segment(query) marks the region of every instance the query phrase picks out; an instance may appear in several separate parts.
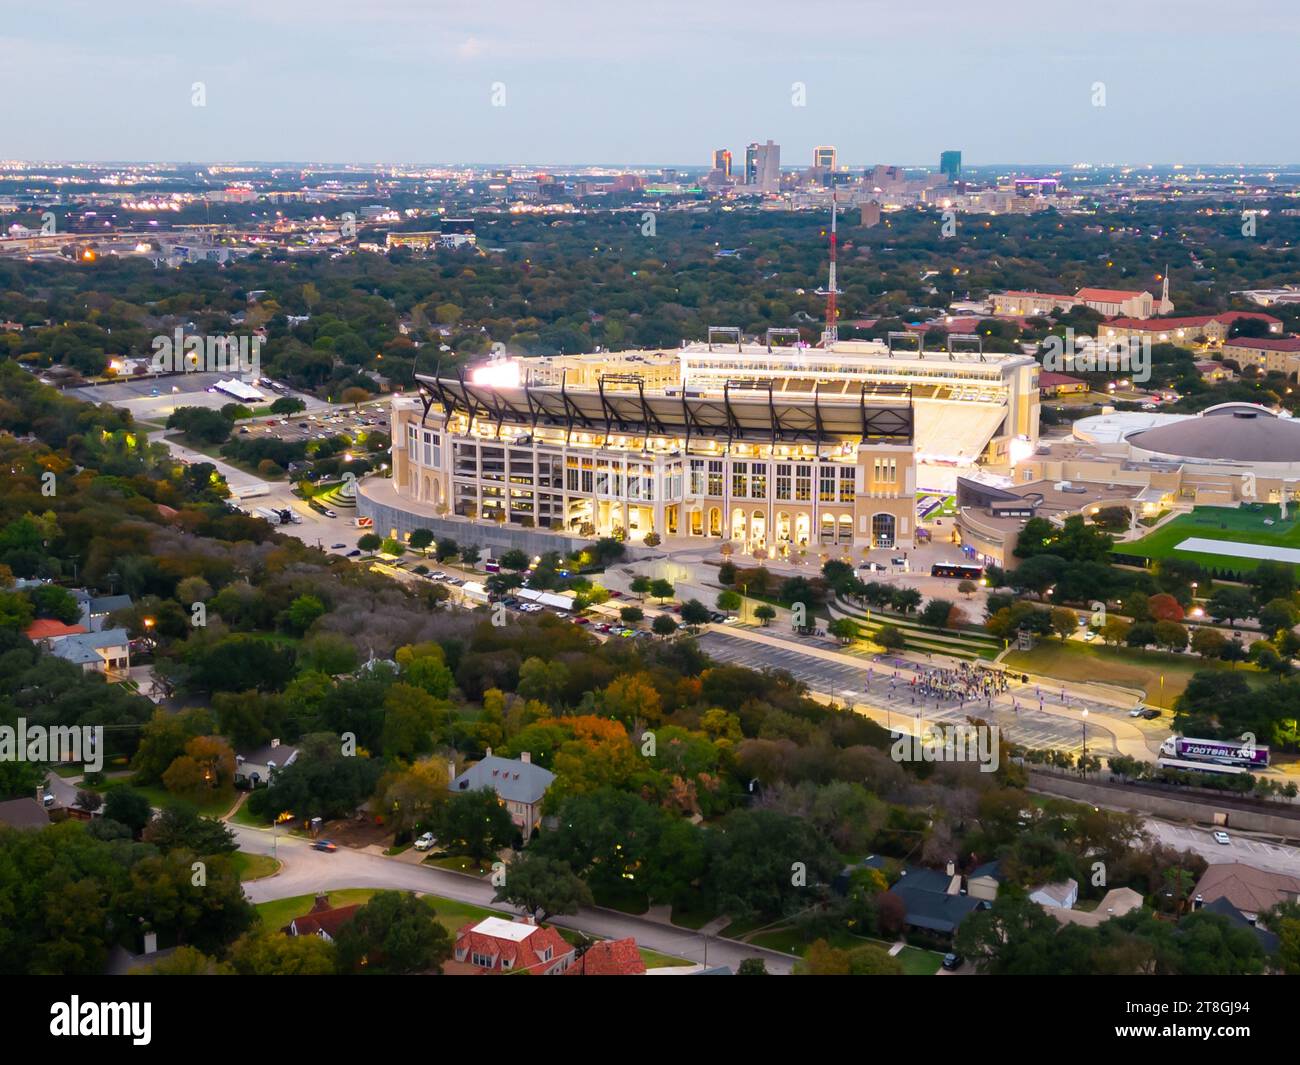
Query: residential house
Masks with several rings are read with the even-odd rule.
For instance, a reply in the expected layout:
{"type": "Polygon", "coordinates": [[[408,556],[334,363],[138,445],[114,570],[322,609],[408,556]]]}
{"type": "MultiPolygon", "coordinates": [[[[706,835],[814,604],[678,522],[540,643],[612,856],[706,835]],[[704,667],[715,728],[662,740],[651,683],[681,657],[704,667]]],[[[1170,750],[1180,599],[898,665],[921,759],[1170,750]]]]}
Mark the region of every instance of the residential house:
{"type": "Polygon", "coordinates": [[[971,897],[983,900],[992,901],[996,899],[1001,884],[1007,880],[1002,870],[1000,859],[982,864],[972,870],[966,877],[967,894],[971,897]]]}
{"type": "Polygon", "coordinates": [[[963,894],[961,890],[961,879],[950,862],[945,872],[917,867],[907,867],[890,891],[901,900],[905,908],[904,924],[910,928],[945,936],[953,935],[962,922],[973,912],[990,904],[986,901],[963,894]]]}
{"type": "Polygon", "coordinates": [[[1225,897],[1221,897],[1201,907],[1202,910],[1224,916],[1235,926],[1249,929],[1254,933],[1266,955],[1271,956],[1276,954],[1280,946],[1280,941],[1277,935],[1249,919],[1225,897]]]}
{"type": "Polygon", "coordinates": [[[327,895],[322,892],[316,896],[313,907],[308,914],[295,918],[280,931],[291,936],[316,935],[328,941],[333,941],[344,924],[353,918],[362,905],[356,904],[340,907],[331,907],[327,895]]]}
{"type": "Polygon", "coordinates": [[[1196,370],[1203,380],[1212,383],[1229,383],[1237,379],[1237,373],[1221,362],[1213,360],[1202,360],[1194,364],[1196,370]]]}
{"type": "Polygon", "coordinates": [[[1143,905],[1143,897],[1137,892],[1129,888],[1119,888],[1108,891],[1095,909],[1090,911],[1064,908],[1057,906],[1047,906],[1046,910],[1060,923],[1095,927],[1113,917],[1118,917],[1139,908],[1143,905]]]}
{"type": "Polygon", "coordinates": [[[99,672],[112,681],[125,679],[130,669],[130,638],[126,629],[116,628],[62,637],[53,643],[50,653],[83,668],[83,672],[99,672]]]}
{"type": "Polygon", "coordinates": [[[627,937],[622,939],[601,941],[590,946],[567,970],[566,975],[612,976],[617,975],[645,975],[646,967],[634,937],[627,937]]]}
{"type": "Polygon", "coordinates": [[[1238,862],[1211,864],[1193,890],[1193,907],[1199,909],[1219,899],[1226,899],[1253,923],[1264,913],[1279,903],[1289,901],[1300,901],[1300,877],[1263,870],[1238,862]]]}
{"type": "Polygon", "coordinates": [[[529,839],[540,823],[542,801],[556,775],[532,762],[530,752],[523,752],[518,759],[508,759],[493,755],[489,747],[484,758],[451,780],[449,791],[460,792],[492,788],[496,793],[525,839],[529,839]]]}
{"type": "Polygon", "coordinates": [[[475,924],[462,926],[457,936],[453,955],[456,962],[482,973],[508,973],[523,971],[536,975],[557,975],[566,972],[574,962],[575,950],[554,928],[540,926],[528,917],[514,921],[496,917],[487,917],[475,924]]]}
{"type": "Polygon", "coordinates": [[[50,815],[42,804],[29,796],[0,802],[0,824],[23,830],[40,829],[50,824],[50,815]]]}
{"type": "Polygon", "coordinates": [[[56,643],[67,636],[82,635],[89,631],[87,627],[77,624],[70,625],[56,619],[37,618],[24,631],[27,638],[46,651],[52,651],[56,643]]]}
{"type": "Polygon", "coordinates": [[[74,592],[81,610],[81,623],[87,631],[100,631],[106,626],[109,616],[116,611],[128,609],[134,604],[132,598],[128,595],[93,596],[83,590],[74,592]]]}
{"type": "Polygon", "coordinates": [[[1068,910],[1074,907],[1078,898],[1078,884],[1075,879],[1071,878],[1064,881],[1046,884],[1030,892],[1029,899],[1049,909],[1054,907],[1068,910]]]}
{"type": "Polygon", "coordinates": [[[236,754],[236,766],[234,778],[236,785],[251,788],[268,785],[277,771],[285,768],[295,761],[299,753],[298,748],[282,744],[278,738],[263,747],[236,754]]]}

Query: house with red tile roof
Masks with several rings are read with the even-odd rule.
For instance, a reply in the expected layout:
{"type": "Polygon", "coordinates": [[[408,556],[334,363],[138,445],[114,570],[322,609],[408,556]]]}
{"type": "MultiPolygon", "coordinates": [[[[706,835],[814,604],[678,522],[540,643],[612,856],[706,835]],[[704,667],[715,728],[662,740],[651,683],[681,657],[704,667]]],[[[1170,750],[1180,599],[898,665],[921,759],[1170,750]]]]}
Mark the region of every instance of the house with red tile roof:
{"type": "Polygon", "coordinates": [[[88,630],[80,625],[68,625],[56,619],[40,618],[35,620],[26,628],[25,633],[28,639],[35,643],[43,643],[47,650],[53,642],[67,636],[85,634],[88,630]]]}
{"type": "Polygon", "coordinates": [[[567,969],[567,975],[613,976],[618,975],[645,975],[646,967],[634,938],[628,937],[618,940],[601,941],[594,944],[567,969]]]}
{"type": "Polygon", "coordinates": [[[486,973],[511,973],[525,971],[535,975],[557,975],[566,972],[574,962],[575,950],[554,928],[540,926],[530,919],[509,920],[497,917],[488,917],[476,923],[463,926],[458,933],[453,954],[455,962],[471,965],[474,971],[486,973]]]}
{"type": "Polygon", "coordinates": [[[344,924],[351,920],[360,908],[360,904],[331,908],[326,893],[317,894],[312,910],[307,914],[296,918],[281,930],[286,934],[295,936],[304,935],[316,935],[328,941],[333,941],[344,924]]]}
{"type": "Polygon", "coordinates": [[[1042,396],[1055,396],[1065,394],[1085,394],[1090,391],[1090,387],[1086,381],[1070,375],[1052,371],[1041,371],[1039,377],[1039,386],[1042,396]]]}

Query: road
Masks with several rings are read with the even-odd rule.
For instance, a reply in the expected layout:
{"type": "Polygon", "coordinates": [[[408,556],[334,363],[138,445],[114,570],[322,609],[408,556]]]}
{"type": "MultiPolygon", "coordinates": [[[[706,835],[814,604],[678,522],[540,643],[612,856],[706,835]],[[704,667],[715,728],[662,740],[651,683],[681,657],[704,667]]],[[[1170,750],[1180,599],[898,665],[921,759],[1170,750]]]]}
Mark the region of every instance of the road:
{"type": "MultiPolygon", "coordinates": [[[[253,903],[344,888],[384,888],[425,892],[476,905],[512,911],[510,906],[491,902],[495,889],[486,881],[435,867],[408,863],[343,847],[332,853],[314,851],[305,839],[230,823],[241,849],[256,854],[273,854],[284,864],[277,875],[248,883],[244,891],[253,903]]],[[[744,958],[762,956],[770,973],[789,974],[794,960],[779,953],[715,937],[707,937],[690,930],[602,908],[584,908],[575,915],[553,918],[550,923],[605,938],[634,937],[641,947],[700,963],[732,966],[733,972],[744,958]]]]}

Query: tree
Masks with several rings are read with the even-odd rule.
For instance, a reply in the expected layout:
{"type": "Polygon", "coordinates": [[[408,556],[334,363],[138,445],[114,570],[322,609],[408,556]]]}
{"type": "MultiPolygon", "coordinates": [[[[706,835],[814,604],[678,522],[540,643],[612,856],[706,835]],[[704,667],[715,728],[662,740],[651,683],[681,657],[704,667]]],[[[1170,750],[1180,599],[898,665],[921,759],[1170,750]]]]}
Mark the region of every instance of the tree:
{"type": "Polygon", "coordinates": [[[189,442],[201,445],[213,445],[222,443],[229,439],[233,423],[225,417],[217,410],[205,407],[177,407],[165,422],[168,429],[179,429],[189,442]]]}
{"type": "Polygon", "coordinates": [[[643,575],[637,575],[631,581],[629,587],[632,592],[638,595],[643,601],[647,594],[651,591],[652,583],[651,579],[647,576],[643,575]]]}
{"type": "Polygon", "coordinates": [[[296,976],[331,975],[336,972],[336,948],[333,942],[316,935],[289,936],[275,929],[259,928],[242,935],[231,947],[230,962],[236,974],[258,976],[296,976]]]}
{"type": "Polygon", "coordinates": [[[972,581],[963,579],[959,582],[957,589],[959,593],[969,598],[978,590],[978,586],[972,581]]]}
{"type": "Polygon", "coordinates": [[[1222,657],[1225,648],[1229,641],[1221,632],[1212,628],[1202,626],[1196,628],[1191,637],[1191,650],[1205,659],[1216,659],[1222,657]]]}
{"type": "Polygon", "coordinates": [[[485,859],[510,842],[516,831],[513,821],[493,789],[484,788],[453,794],[439,813],[437,834],[452,853],[464,855],[472,859],[477,867],[481,868],[485,859]]]}
{"type": "Polygon", "coordinates": [[[115,821],[129,828],[134,836],[138,836],[149,822],[152,816],[152,807],[147,797],[125,786],[116,786],[107,791],[102,816],[107,820],[115,821]]]}
{"type": "Polygon", "coordinates": [[[1207,604],[1207,610],[1215,621],[1227,621],[1230,626],[1238,619],[1251,616],[1255,608],[1254,597],[1244,588],[1224,585],[1217,588],[1207,604]]]}
{"type": "Polygon", "coordinates": [[[1184,617],[1184,611],[1181,605],[1173,595],[1161,592],[1149,597],[1148,606],[1151,618],[1156,621],[1164,621],[1181,622],[1184,617]]]}
{"type": "Polygon", "coordinates": [[[367,389],[360,387],[350,387],[344,389],[340,397],[341,402],[352,405],[354,413],[355,413],[360,403],[365,402],[369,399],[371,394],[367,389]]]}
{"type": "Polygon", "coordinates": [[[737,968],[736,975],[769,975],[763,958],[757,957],[742,959],[737,968]]]}
{"type": "Polygon", "coordinates": [[[384,538],[379,546],[380,553],[395,557],[399,557],[405,554],[406,548],[404,544],[395,538],[384,538]]]}
{"type": "Polygon", "coordinates": [[[676,632],[678,626],[676,620],[668,614],[660,614],[653,619],[652,626],[652,631],[658,635],[666,638],[672,635],[676,632]]]}
{"type": "Polygon", "coordinates": [[[903,633],[897,626],[883,624],[873,637],[874,642],[886,650],[902,650],[906,643],[906,639],[903,633]]]}
{"type": "Polygon", "coordinates": [[[510,903],[522,909],[538,922],[543,922],[556,915],[577,913],[580,907],[593,905],[592,893],[582,879],[576,875],[566,862],[526,853],[509,864],[506,871],[504,884],[498,889],[493,901],[510,903]]]}
{"type": "MultiPolygon", "coordinates": [[[[465,548],[463,552],[456,540],[450,537],[442,537],[436,542],[434,554],[437,562],[445,562],[460,554],[466,562],[471,562],[467,555],[471,548],[465,548]]],[[[478,555],[477,548],[474,548],[474,559],[476,562],[478,555]]],[[[414,532],[411,540],[414,547],[414,532]]]]}
{"type": "Polygon", "coordinates": [[[294,599],[286,610],[285,617],[286,627],[291,631],[298,634],[302,634],[320,617],[326,612],[325,606],[318,597],[311,595],[301,595],[294,599]]]}
{"type": "Polygon", "coordinates": [[[774,607],[769,604],[764,603],[758,605],[754,611],[754,616],[761,622],[764,627],[768,626],[770,622],[776,618],[777,613],[774,607]]]}
{"type": "Polygon", "coordinates": [[[620,609],[619,613],[622,621],[628,625],[636,625],[644,619],[644,613],[641,608],[634,606],[628,606],[620,609]]]}
{"type": "Polygon", "coordinates": [[[729,613],[733,613],[740,609],[743,601],[739,593],[731,590],[726,590],[719,593],[716,599],[716,605],[718,609],[729,613]]]}
{"type": "Polygon", "coordinates": [[[830,634],[838,639],[841,644],[849,645],[860,637],[860,627],[854,619],[847,617],[840,617],[831,621],[828,627],[830,634]]]}
{"type": "Polygon", "coordinates": [[[893,609],[904,614],[909,614],[919,606],[922,598],[921,592],[915,588],[899,588],[891,590],[888,602],[893,609]]]}
{"type": "Polygon", "coordinates": [[[662,602],[672,597],[675,591],[674,586],[671,582],[665,579],[660,578],[652,581],[650,589],[650,593],[652,597],[662,602]]]}
{"type": "Polygon", "coordinates": [[[1050,619],[1052,630],[1064,641],[1078,629],[1077,617],[1074,611],[1063,607],[1053,607],[1050,612],[1050,619]]]}
{"type": "Polygon", "coordinates": [[[357,541],[358,548],[366,552],[373,552],[379,549],[383,542],[383,539],[375,533],[367,533],[359,537],[357,541]]]}
{"type": "Polygon", "coordinates": [[[682,604],[681,615],[684,624],[694,627],[708,623],[710,616],[708,608],[697,599],[690,599],[682,604]]]}
{"type": "Polygon", "coordinates": [[[481,549],[476,545],[469,545],[460,549],[459,553],[462,561],[467,566],[472,567],[478,562],[481,556],[481,549]]]}
{"type": "Polygon", "coordinates": [[[1279,598],[1270,601],[1260,608],[1257,616],[1262,631],[1268,634],[1274,634],[1280,631],[1291,630],[1300,618],[1300,614],[1293,601],[1283,598],[1279,598]]]}
{"type": "Polygon", "coordinates": [[[1101,628],[1101,636],[1106,645],[1117,646],[1126,642],[1130,630],[1132,626],[1129,622],[1119,617],[1112,616],[1108,618],[1101,628]]]}
{"type": "Polygon", "coordinates": [[[270,404],[270,413],[279,415],[292,414],[305,409],[305,402],[295,397],[285,396],[280,396],[270,404]]]}
{"type": "Polygon", "coordinates": [[[239,848],[233,834],[225,823],[215,818],[202,817],[194,806],[181,802],[169,802],[144,830],[143,839],[165,852],[175,849],[182,848],[202,857],[233,852],[239,848]]]}
{"type": "Polygon", "coordinates": [[[500,568],[520,572],[528,568],[529,558],[525,552],[516,548],[506,550],[499,556],[500,568]]]}
{"type": "Polygon", "coordinates": [[[1157,622],[1154,626],[1155,642],[1160,646],[1177,651],[1181,651],[1188,645],[1188,632],[1184,626],[1173,621],[1165,620],[1157,622]]]}
{"type": "Polygon", "coordinates": [[[430,530],[426,528],[417,528],[411,532],[408,542],[411,548],[418,551],[425,552],[430,545],[435,541],[434,533],[430,530]]]}
{"type": "Polygon", "coordinates": [[[379,891],[342,926],[336,939],[338,972],[346,974],[363,972],[393,975],[438,971],[452,954],[453,944],[449,933],[438,920],[434,908],[411,894],[395,891],[379,891]]]}
{"type": "Polygon", "coordinates": [[[1295,567],[1291,564],[1270,560],[1260,562],[1247,578],[1254,592],[1255,601],[1260,604],[1265,604],[1277,599],[1291,600],[1297,588],[1295,567]]]}
{"type": "Polygon", "coordinates": [[[921,611],[919,618],[922,624],[936,628],[944,628],[953,605],[950,601],[938,598],[932,598],[921,611]]]}

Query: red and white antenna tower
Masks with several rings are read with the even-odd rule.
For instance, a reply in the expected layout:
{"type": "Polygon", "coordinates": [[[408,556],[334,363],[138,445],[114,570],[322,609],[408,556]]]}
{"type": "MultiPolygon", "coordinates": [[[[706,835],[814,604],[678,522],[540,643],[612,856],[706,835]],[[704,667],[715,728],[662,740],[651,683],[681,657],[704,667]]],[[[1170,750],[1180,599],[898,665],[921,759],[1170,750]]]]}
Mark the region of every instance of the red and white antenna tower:
{"type": "Polygon", "coordinates": [[[826,296],[826,321],[821,341],[821,347],[827,347],[838,341],[837,312],[837,296],[840,291],[837,287],[837,195],[833,189],[832,196],[832,217],[829,238],[829,267],[828,284],[826,288],[816,290],[816,294],[826,296]]]}

